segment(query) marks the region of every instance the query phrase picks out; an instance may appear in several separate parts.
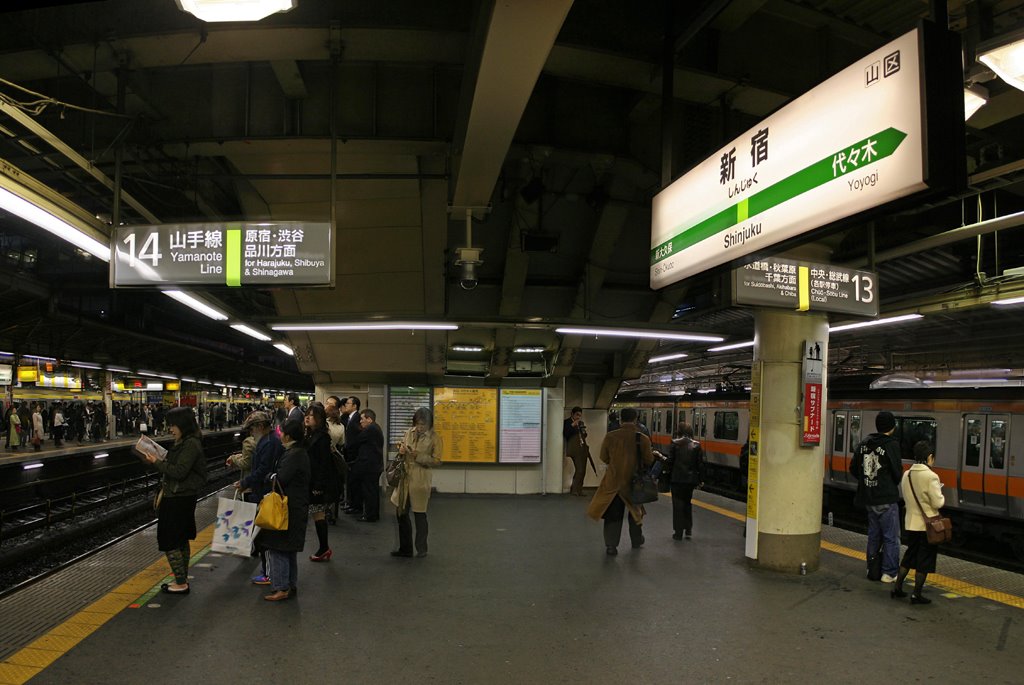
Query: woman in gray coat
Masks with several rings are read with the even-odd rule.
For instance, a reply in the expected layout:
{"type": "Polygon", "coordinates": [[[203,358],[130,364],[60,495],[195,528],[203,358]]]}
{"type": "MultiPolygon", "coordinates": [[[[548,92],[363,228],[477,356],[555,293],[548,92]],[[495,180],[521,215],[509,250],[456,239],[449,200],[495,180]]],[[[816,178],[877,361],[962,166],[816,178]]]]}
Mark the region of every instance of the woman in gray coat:
{"type": "Polygon", "coordinates": [[[281,442],[285,450],[278,464],[277,472],[268,477],[272,482],[275,478],[288,500],[288,529],[281,531],[261,530],[256,539],[257,549],[267,551],[272,592],[263,597],[268,601],[279,601],[294,597],[297,591],[297,554],[303,549],[305,540],[309,505],[309,494],[311,473],[309,456],[303,446],[304,428],[302,419],[287,420],[282,428],[281,442]]]}

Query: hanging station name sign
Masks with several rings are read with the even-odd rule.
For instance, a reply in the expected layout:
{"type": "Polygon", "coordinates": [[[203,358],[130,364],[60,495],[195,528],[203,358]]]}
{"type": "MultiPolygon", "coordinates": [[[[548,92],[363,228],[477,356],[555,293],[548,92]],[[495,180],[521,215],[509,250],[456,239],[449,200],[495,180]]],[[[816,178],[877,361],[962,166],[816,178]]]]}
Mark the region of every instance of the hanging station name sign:
{"type": "Polygon", "coordinates": [[[278,223],[170,224],[119,227],[115,229],[111,249],[110,286],[115,287],[177,285],[200,286],[279,286],[284,285],[331,286],[334,273],[330,223],[282,222],[278,223]]]}
{"type": "Polygon", "coordinates": [[[659,193],[653,200],[650,285],[656,289],[852,215],[927,188],[923,104],[924,87],[921,27],[873,52],[759,123],[659,193]]]}

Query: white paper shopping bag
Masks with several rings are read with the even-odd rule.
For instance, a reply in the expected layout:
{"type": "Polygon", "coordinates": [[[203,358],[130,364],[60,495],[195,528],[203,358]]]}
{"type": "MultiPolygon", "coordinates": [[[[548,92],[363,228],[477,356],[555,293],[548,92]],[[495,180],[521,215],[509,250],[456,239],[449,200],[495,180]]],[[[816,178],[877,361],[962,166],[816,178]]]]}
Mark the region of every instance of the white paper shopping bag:
{"type": "Polygon", "coordinates": [[[254,522],[258,506],[257,504],[243,501],[236,494],[235,498],[218,497],[218,507],[216,524],[211,546],[213,551],[245,557],[251,556],[252,544],[258,529],[254,522]]]}

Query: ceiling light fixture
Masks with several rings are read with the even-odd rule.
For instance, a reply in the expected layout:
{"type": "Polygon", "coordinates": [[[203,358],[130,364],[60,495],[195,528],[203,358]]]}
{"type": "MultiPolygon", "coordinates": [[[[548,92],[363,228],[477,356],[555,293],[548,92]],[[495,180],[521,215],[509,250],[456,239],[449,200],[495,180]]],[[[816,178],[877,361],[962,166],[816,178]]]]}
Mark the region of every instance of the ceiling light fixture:
{"type": "Polygon", "coordinates": [[[176,0],[179,9],[194,15],[201,20],[209,23],[218,22],[230,22],[259,21],[272,14],[289,11],[296,6],[298,0],[176,0]]]}
{"type": "Polygon", "coordinates": [[[972,85],[964,88],[964,104],[965,112],[964,117],[965,121],[970,119],[977,111],[987,103],[988,99],[988,91],[984,87],[977,85],[972,85]]]}
{"type": "Polygon", "coordinates": [[[359,331],[382,330],[458,330],[459,326],[454,324],[423,322],[425,323],[411,322],[363,322],[361,323],[306,323],[270,325],[271,329],[277,331],[359,331]]]}
{"type": "Polygon", "coordinates": [[[1005,299],[993,301],[991,304],[1001,306],[1011,305],[1024,303],[1024,297],[1017,297],[1013,298],[1005,299]]]}
{"type": "MultiPolygon", "coordinates": [[[[110,243],[100,241],[99,232],[85,226],[77,227],[52,213],[60,209],[39,197],[29,200],[0,186],[0,208],[5,210],[43,229],[72,244],[76,247],[106,262],[110,260],[110,243]]],[[[33,195],[25,191],[25,195],[33,195]]]]}
{"type": "Polygon", "coordinates": [[[485,349],[483,346],[475,345],[454,345],[450,348],[454,351],[461,352],[481,352],[485,349]]]}
{"type": "Polygon", "coordinates": [[[677,353],[675,354],[670,354],[657,357],[653,357],[648,360],[648,364],[653,364],[671,360],[685,358],[689,356],[685,353],[677,353]]]}
{"type": "Polygon", "coordinates": [[[564,334],[604,336],[615,337],[698,341],[699,342],[719,342],[725,339],[721,337],[705,335],[675,333],[664,331],[636,329],[601,328],[583,328],[562,327],[554,329],[556,333],[564,334]]]}
{"type": "Polygon", "coordinates": [[[976,50],[977,60],[986,65],[1008,84],[1024,92],[1024,28],[996,38],[979,43],[976,50]]]}
{"type": "Polygon", "coordinates": [[[273,346],[282,352],[290,356],[294,356],[294,352],[291,347],[283,343],[275,343],[273,346]]]}
{"type": "Polygon", "coordinates": [[[899,316],[860,322],[829,327],[829,332],[834,333],[862,328],[904,322],[923,318],[922,314],[908,314],[899,316]]]}
{"type": "Polygon", "coordinates": [[[749,341],[731,344],[708,349],[709,352],[725,351],[749,347],[753,347],[756,341],[749,341]]]}
{"type": "Polygon", "coordinates": [[[219,310],[207,304],[196,297],[183,291],[175,290],[164,290],[164,294],[214,320],[228,320],[228,316],[219,310]]]}
{"type": "Polygon", "coordinates": [[[255,329],[243,324],[233,324],[229,327],[249,336],[261,341],[268,342],[272,340],[271,336],[266,335],[255,329]]]}
{"type": "Polygon", "coordinates": [[[515,347],[513,350],[514,353],[529,354],[536,354],[543,353],[546,348],[539,346],[523,346],[521,347],[515,347]]]}

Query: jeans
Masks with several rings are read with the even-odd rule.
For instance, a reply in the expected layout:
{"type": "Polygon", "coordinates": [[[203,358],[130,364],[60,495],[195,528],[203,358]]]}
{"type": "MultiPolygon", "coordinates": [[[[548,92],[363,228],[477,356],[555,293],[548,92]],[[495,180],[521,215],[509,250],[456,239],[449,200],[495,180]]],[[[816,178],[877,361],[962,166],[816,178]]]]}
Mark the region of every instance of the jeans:
{"type": "Polygon", "coordinates": [[[899,508],[898,502],[886,505],[867,506],[868,524],[867,553],[869,558],[875,554],[880,546],[882,550],[882,573],[896,577],[898,570],[900,539],[899,508]]]}
{"type": "Polygon", "coordinates": [[[298,569],[297,564],[297,552],[287,552],[275,550],[268,550],[269,573],[271,580],[271,586],[274,591],[287,591],[297,586],[298,569]]]}

